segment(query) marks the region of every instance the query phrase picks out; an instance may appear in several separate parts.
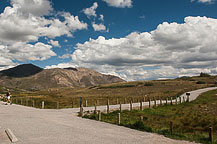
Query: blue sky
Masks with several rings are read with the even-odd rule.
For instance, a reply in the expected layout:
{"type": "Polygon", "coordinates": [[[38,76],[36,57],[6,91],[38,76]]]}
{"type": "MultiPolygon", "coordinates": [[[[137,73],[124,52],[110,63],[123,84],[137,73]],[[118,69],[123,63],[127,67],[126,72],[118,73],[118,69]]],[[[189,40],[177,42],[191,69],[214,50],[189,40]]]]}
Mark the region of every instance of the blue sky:
{"type": "Polygon", "coordinates": [[[4,69],[24,63],[32,63],[44,68],[83,67],[91,68],[103,73],[116,75],[128,80],[139,80],[152,79],[173,78],[185,75],[198,75],[201,71],[212,74],[216,74],[217,59],[215,53],[217,49],[215,42],[217,36],[215,32],[217,20],[217,1],[213,0],[163,0],[123,0],[81,0],[77,1],[65,0],[57,1],[59,0],[0,0],[0,26],[2,30],[0,30],[0,53],[1,56],[0,69],[4,69]]]}

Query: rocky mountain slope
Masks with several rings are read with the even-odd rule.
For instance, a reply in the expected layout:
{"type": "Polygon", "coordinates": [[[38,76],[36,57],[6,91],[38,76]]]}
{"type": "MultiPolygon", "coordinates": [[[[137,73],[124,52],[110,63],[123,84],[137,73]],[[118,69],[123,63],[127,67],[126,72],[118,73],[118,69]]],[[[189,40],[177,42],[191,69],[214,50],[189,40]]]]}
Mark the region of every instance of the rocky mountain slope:
{"type": "Polygon", "coordinates": [[[75,87],[73,88],[79,87],[96,86],[94,85],[113,83],[119,82],[123,82],[125,80],[123,80],[118,77],[110,75],[104,75],[100,73],[90,69],[84,68],[70,68],[62,69],[58,68],[54,69],[43,69],[39,67],[35,66],[31,64],[26,64],[24,65],[20,65],[16,67],[7,70],[1,71],[0,72],[0,85],[7,87],[19,88],[29,90],[35,90],[51,88],[62,87],[75,87]]]}

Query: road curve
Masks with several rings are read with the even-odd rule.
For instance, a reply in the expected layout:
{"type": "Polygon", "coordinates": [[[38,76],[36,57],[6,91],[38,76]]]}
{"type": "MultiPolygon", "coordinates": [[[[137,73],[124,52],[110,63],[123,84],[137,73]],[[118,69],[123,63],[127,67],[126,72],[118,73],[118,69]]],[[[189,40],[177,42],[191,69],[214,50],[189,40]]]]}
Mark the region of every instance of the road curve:
{"type": "MultiPolygon", "coordinates": [[[[79,118],[75,114],[80,110],[76,108],[72,109],[61,109],[57,110],[51,109],[39,109],[17,105],[6,105],[2,102],[0,102],[0,132],[5,130],[6,128],[10,128],[18,139],[19,141],[15,144],[50,144],[48,143],[57,144],[109,144],[129,144],[133,143],[140,144],[148,143],[151,144],[187,144],[191,142],[177,140],[173,140],[160,135],[151,133],[143,132],[119,126],[97,121],[79,118]]],[[[190,99],[193,100],[202,93],[210,90],[217,89],[217,87],[215,87],[192,91],[190,99]]],[[[0,136],[0,143],[8,144],[7,141],[2,142],[1,135],[0,136]]],[[[85,108],[83,109],[90,110],[94,108],[85,108]]],[[[98,109],[105,110],[103,106],[98,109]]],[[[125,108],[129,107],[126,104],[125,108]]],[[[116,105],[114,108],[118,108],[116,105]]]]}

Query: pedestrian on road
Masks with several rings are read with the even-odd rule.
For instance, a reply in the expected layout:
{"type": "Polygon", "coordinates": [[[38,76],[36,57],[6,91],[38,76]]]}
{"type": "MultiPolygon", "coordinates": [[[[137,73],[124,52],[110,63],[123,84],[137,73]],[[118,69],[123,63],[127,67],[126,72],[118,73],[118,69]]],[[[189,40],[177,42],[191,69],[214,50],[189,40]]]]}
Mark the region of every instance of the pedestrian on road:
{"type": "Polygon", "coordinates": [[[9,91],[9,89],[7,89],[6,96],[6,104],[7,106],[9,102],[11,105],[11,98],[10,100],[11,95],[9,91]]]}

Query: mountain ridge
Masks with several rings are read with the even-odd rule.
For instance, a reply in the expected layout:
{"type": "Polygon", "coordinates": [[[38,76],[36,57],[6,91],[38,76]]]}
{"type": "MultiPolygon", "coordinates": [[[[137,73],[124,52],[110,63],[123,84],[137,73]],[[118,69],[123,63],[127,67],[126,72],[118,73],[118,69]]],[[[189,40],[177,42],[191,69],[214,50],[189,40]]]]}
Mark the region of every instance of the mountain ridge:
{"type": "Polygon", "coordinates": [[[124,82],[124,80],[118,77],[110,75],[105,75],[98,72],[94,70],[86,68],[68,68],[60,69],[62,68],[48,69],[43,69],[34,65],[30,64],[25,64],[6,70],[0,71],[0,85],[7,87],[17,88],[29,90],[35,90],[51,88],[64,87],[74,87],[72,88],[80,87],[97,86],[95,85],[114,83],[120,82],[124,82]]]}

